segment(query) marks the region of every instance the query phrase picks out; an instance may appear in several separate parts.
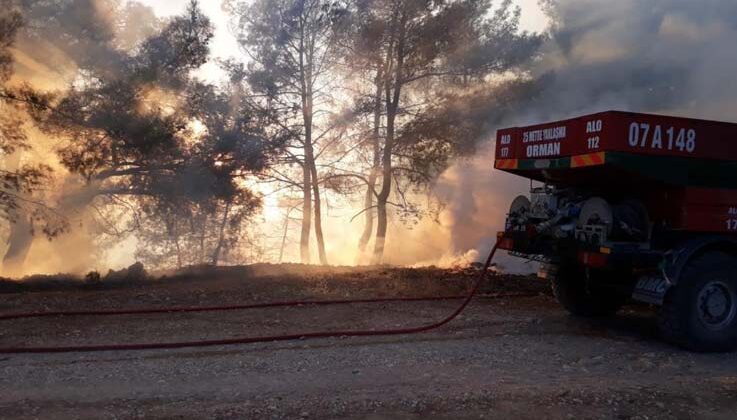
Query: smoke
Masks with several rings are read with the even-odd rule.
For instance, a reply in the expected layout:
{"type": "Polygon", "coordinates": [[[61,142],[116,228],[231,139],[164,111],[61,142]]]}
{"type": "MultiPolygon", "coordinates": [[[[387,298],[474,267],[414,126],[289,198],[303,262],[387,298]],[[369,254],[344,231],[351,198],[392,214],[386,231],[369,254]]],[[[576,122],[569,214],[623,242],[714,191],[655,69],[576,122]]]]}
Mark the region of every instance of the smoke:
{"type": "Polygon", "coordinates": [[[614,2],[573,0],[553,4],[550,9],[554,23],[551,39],[544,51],[544,61],[536,72],[549,78],[540,113],[552,117],[574,113],[616,108],[646,112],[663,112],[714,119],[733,119],[737,86],[731,82],[737,63],[737,50],[731,47],[737,36],[737,3],[727,0],[709,0],[696,2],[685,0],[657,0],[645,2],[632,0],[614,2]]]}
{"type": "MultiPolygon", "coordinates": [[[[530,82],[499,88],[489,96],[486,107],[488,132],[475,156],[458,160],[440,176],[433,188],[434,195],[447,205],[435,218],[426,217],[416,225],[400,223],[395,216],[390,227],[385,261],[393,264],[449,266],[483,258],[495,239],[496,232],[502,229],[508,207],[515,195],[529,191],[530,181],[493,169],[495,129],[536,123],[614,109],[638,112],[663,113],[697,118],[736,120],[737,84],[732,82],[737,70],[737,49],[732,47],[737,37],[737,3],[731,0],[710,0],[699,2],[688,0],[626,0],[614,2],[602,0],[561,0],[543,2],[550,21],[547,40],[541,48],[539,57],[525,67],[530,82]]],[[[328,244],[337,243],[330,256],[339,262],[350,263],[355,255],[354,239],[360,235],[360,222],[353,222],[347,229],[343,223],[328,233],[328,244]]],[[[502,255],[499,261],[510,272],[532,272],[536,266],[502,255]]],[[[466,118],[479,118],[479,103],[474,103],[466,118]]]]}
{"type": "MultiPolygon", "coordinates": [[[[737,70],[737,3],[732,0],[622,0],[615,2],[600,0],[562,0],[543,2],[552,24],[538,58],[523,68],[529,81],[502,95],[490,95],[486,140],[473,157],[460,159],[440,176],[432,191],[445,205],[435,216],[408,223],[392,217],[385,262],[396,264],[427,264],[454,265],[481,258],[495,238],[495,232],[503,228],[504,217],[513,196],[526,192],[530,184],[524,179],[493,170],[494,130],[507,126],[521,125],[613,109],[671,114],[711,119],[735,120],[737,84],[732,82],[737,70]]],[[[26,24],[11,50],[15,72],[9,84],[29,83],[37,89],[63,91],[87,68],[103,74],[113,74],[123,68],[124,52],[135,50],[143,40],[162,27],[151,9],[137,3],[112,0],[19,0],[12,2],[22,9],[26,24]]],[[[87,223],[92,209],[82,187],[58,163],[54,150],[57,140],[32,132],[33,151],[23,155],[23,160],[50,163],[58,180],[53,198],[72,219],[72,233],[51,242],[37,236],[28,252],[26,263],[33,271],[83,271],[99,264],[100,248],[95,242],[96,227],[87,223]]],[[[355,264],[357,243],[362,229],[362,216],[348,223],[361,203],[335,203],[339,199],[327,197],[326,233],[328,252],[332,264],[355,264]]],[[[532,270],[531,266],[510,259],[501,261],[510,271],[532,270]]],[[[280,244],[283,218],[272,218],[270,223],[280,219],[274,236],[280,244]]],[[[468,118],[484,118],[477,110],[468,118]]],[[[111,252],[133,252],[118,247],[111,252]]]]}
{"type": "MultiPolygon", "coordinates": [[[[737,84],[733,81],[737,70],[737,50],[733,47],[737,36],[737,3],[732,0],[648,0],[623,0],[614,2],[602,0],[561,0],[544,2],[551,21],[548,40],[542,48],[540,59],[529,66],[530,74],[539,90],[523,102],[495,128],[524,125],[614,109],[638,112],[662,113],[688,117],[737,121],[737,84]]],[[[464,255],[471,249],[484,253],[494,239],[493,234],[503,227],[504,216],[513,196],[529,191],[529,183],[524,179],[493,170],[493,132],[488,141],[473,159],[459,161],[446,171],[438,182],[437,193],[449,203],[444,224],[451,230],[448,249],[456,255],[464,255]]],[[[526,269],[509,261],[514,271],[526,269]]],[[[448,258],[440,253],[437,258],[448,258]]]]}
{"type": "MultiPolygon", "coordinates": [[[[151,9],[133,1],[125,3],[115,0],[16,0],[9,3],[23,15],[23,25],[9,49],[12,60],[12,74],[6,86],[13,87],[27,85],[40,91],[62,93],[77,80],[80,73],[92,71],[105,75],[112,75],[122,70],[123,52],[137,47],[142,40],[154,33],[160,24],[151,9]]],[[[105,263],[100,259],[104,252],[97,242],[100,228],[95,224],[94,208],[89,206],[94,196],[89,192],[94,188],[75,175],[70,174],[60,163],[57,151],[60,139],[50,137],[37,130],[30,121],[24,125],[31,149],[18,151],[0,162],[6,164],[11,160],[32,164],[42,163],[53,168],[53,180],[33,198],[53,208],[54,213],[69,222],[70,230],[51,240],[46,239],[36,226],[29,224],[25,214],[20,217],[21,222],[10,226],[3,226],[0,244],[0,256],[4,256],[0,274],[8,276],[16,276],[29,273],[82,272],[105,263]]]]}

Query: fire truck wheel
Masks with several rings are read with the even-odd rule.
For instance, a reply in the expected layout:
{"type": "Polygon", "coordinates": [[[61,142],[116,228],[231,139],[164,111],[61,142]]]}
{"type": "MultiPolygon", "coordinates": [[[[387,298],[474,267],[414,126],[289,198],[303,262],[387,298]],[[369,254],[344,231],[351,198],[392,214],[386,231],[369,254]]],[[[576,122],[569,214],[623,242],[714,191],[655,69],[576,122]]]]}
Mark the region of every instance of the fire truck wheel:
{"type": "Polygon", "coordinates": [[[552,279],[553,293],[560,304],[571,314],[584,317],[600,317],[612,315],[618,311],[628,298],[612,292],[589,287],[597,285],[595,280],[587,282],[585,270],[581,267],[573,265],[559,267],[557,274],[552,279]]]}
{"type": "Polygon", "coordinates": [[[737,269],[737,259],[722,252],[709,252],[693,260],[684,268],[677,285],[668,292],[659,315],[659,326],[664,339],[693,351],[710,352],[730,351],[737,348],[737,269]]]}

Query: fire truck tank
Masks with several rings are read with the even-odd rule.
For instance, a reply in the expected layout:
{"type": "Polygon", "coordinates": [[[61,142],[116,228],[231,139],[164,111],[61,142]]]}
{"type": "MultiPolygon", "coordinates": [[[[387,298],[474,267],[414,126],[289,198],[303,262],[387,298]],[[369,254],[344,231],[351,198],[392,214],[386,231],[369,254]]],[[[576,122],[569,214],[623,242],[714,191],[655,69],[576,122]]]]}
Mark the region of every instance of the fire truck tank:
{"type": "Polygon", "coordinates": [[[587,189],[597,196],[602,190],[621,199],[634,198],[646,204],[656,219],[675,229],[711,232],[737,231],[737,128],[737,124],[702,120],[614,111],[610,111],[551,123],[500,130],[497,135],[495,168],[556,187],[587,189]]]}

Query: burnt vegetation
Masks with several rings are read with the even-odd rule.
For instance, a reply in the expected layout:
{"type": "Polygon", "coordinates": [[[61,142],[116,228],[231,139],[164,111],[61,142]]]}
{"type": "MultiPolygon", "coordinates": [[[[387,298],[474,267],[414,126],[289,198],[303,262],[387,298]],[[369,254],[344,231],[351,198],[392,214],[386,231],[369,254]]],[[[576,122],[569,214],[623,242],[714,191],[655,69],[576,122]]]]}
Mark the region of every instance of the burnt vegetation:
{"type": "Polygon", "coordinates": [[[230,60],[213,62],[210,51],[215,28],[194,0],[182,15],[161,21],[143,4],[112,0],[15,0],[0,12],[0,210],[8,243],[2,265],[6,274],[21,273],[33,243],[44,236],[52,240],[78,229],[83,218],[95,244],[108,248],[134,237],[137,258],[156,268],[275,260],[257,229],[264,192],[277,195],[286,220],[282,237],[274,240],[281,259],[292,242],[291,221],[299,223],[299,260],[310,263],[314,252],[321,264],[329,264],[325,216],[331,197],[357,202],[354,219],[364,220],[363,235],[354,239],[363,256],[356,261],[381,263],[391,217],[411,223],[431,212],[423,202],[433,183],[455,158],[469,156],[518,97],[534,89],[525,67],[534,60],[544,37],[519,30],[520,10],[507,0],[494,4],[486,0],[425,1],[419,0],[286,0],[224,3],[242,51],[230,60]],[[223,75],[220,82],[203,81],[196,72],[206,64],[219,66],[223,75]],[[47,65],[44,71],[28,66],[28,61],[47,65]]]}

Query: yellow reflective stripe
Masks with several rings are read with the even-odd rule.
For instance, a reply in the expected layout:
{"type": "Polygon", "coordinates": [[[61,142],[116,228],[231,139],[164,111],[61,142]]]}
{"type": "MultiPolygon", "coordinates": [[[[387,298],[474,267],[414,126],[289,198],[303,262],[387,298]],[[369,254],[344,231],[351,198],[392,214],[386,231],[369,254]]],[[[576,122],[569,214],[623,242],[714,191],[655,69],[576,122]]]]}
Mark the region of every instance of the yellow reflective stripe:
{"type": "Polygon", "coordinates": [[[571,166],[572,168],[592,166],[600,165],[604,164],[606,160],[606,156],[605,152],[599,152],[597,153],[574,156],[571,160],[571,166]]]}
{"type": "Polygon", "coordinates": [[[504,159],[502,160],[497,160],[496,163],[496,168],[499,169],[517,169],[518,167],[518,160],[516,159],[504,159]]]}

